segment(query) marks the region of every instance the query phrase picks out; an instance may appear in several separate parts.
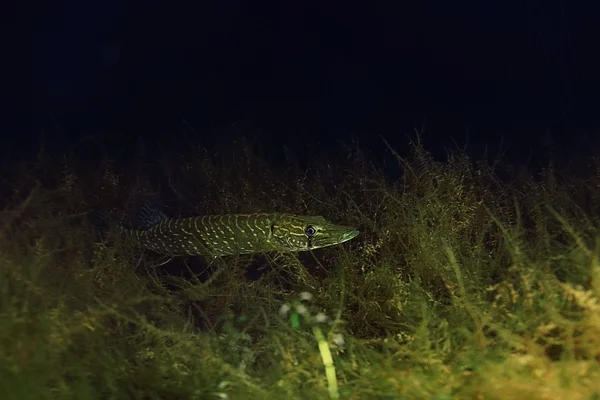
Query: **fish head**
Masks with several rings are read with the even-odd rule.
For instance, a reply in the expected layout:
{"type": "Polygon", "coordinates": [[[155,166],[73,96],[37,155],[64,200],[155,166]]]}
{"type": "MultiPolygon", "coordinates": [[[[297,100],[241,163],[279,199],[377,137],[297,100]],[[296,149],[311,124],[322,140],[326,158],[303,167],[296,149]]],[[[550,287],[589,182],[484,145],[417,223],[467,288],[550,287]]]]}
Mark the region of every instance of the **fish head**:
{"type": "Polygon", "coordinates": [[[292,252],[308,251],[321,248],[337,245],[348,241],[358,236],[359,232],[356,228],[331,223],[321,216],[307,216],[287,215],[283,214],[274,219],[271,225],[271,241],[279,251],[292,252]]]}

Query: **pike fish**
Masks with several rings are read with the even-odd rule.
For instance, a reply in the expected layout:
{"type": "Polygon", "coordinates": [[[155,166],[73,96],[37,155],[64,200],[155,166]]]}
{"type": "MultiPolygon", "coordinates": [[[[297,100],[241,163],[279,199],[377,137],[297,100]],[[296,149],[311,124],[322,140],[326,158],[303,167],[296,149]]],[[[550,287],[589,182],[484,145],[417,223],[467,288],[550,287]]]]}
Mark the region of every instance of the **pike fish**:
{"type": "Polygon", "coordinates": [[[168,256],[200,255],[216,257],[236,255],[274,252],[281,253],[292,253],[312,250],[341,244],[358,236],[359,232],[356,228],[334,224],[320,216],[304,216],[281,213],[270,213],[211,215],[183,218],[170,218],[157,209],[145,207],[140,214],[141,225],[136,229],[120,228],[121,232],[138,246],[168,256]]]}

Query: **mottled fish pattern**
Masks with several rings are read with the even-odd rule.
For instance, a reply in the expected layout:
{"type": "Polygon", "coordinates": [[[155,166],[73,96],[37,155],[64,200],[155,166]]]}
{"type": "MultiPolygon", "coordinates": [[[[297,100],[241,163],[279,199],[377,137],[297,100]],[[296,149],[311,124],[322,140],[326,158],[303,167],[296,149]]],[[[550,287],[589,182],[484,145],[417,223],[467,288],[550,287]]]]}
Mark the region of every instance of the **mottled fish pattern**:
{"type": "Polygon", "coordinates": [[[141,247],[169,256],[201,255],[218,257],[222,256],[274,252],[294,252],[307,251],[340,244],[355,238],[360,232],[354,228],[334,224],[319,216],[303,216],[288,214],[237,214],[204,216],[184,218],[168,218],[161,214],[145,213],[149,220],[143,229],[122,229],[123,233],[141,247]]]}

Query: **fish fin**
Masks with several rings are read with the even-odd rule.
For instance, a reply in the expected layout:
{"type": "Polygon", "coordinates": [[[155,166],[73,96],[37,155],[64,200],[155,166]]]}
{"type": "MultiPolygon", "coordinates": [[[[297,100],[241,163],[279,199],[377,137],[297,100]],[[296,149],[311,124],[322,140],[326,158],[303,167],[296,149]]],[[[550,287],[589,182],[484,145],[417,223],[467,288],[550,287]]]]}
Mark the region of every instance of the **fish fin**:
{"type": "Polygon", "coordinates": [[[162,210],[158,203],[149,199],[141,198],[132,201],[129,207],[130,211],[129,212],[133,229],[147,229],[163,220],[168,218],[166,214],[162,210]]]}

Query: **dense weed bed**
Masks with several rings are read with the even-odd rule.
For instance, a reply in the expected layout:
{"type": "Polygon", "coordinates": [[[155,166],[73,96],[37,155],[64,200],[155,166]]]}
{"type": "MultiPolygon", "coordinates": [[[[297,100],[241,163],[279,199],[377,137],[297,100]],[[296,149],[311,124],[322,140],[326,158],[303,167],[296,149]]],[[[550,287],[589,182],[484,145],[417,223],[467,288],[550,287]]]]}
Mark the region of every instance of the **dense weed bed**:
{"type": "Polygon", "coordinates": [[[599,233],[600,161],[585,159],[585,170],[550,166],[534,176],[499,163],[474,162],[458,151],[443,161],[434,160],[418,142],[407,159],[392,153],[403,170],[403,178],[392,182],[355,150],[342,163],[313,159],[305,169],[290,159],[284,168],[273,168],[242,140],[235,149],[200,150],[150,163],[141,157],[131,166],[100,158],[94,162],[71,156],[61,160],[38,158],[16,168],[1,185],[0,272],[0,391],[3,399],[73,398],[78,399],[304,399],[462,398],[509,399],[589,399],[600,395],[600,292],[599,233]],[[335,222],[361,227],[361,236],[342,246],[294,256],[229,257],[212,264],[197,257],[152,267],[153,257],[126,246],[110,233],[100,236],[86,214],[100,208],[120,217],[134,192],[154,193],[172,215],[274,211],[321,215],[335,222]]]}

